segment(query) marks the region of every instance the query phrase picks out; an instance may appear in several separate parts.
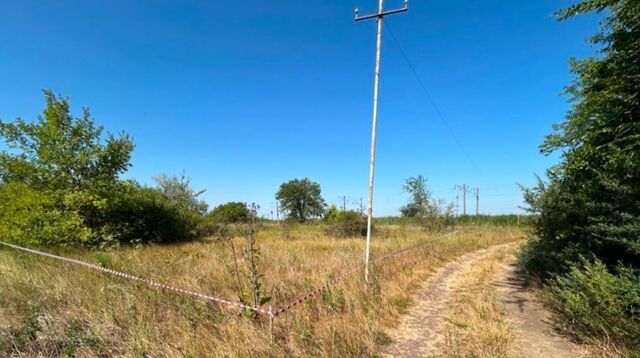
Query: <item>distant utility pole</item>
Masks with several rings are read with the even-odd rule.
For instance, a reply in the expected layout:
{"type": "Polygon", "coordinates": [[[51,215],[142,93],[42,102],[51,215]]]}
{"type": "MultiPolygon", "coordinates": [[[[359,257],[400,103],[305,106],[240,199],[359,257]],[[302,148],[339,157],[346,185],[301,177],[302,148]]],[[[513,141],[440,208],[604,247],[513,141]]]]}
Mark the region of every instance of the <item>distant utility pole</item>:
{"type": "Polygon", "coordinates": [[[347,197],[343,195],[344,196],[339,196],[339,198],[342,198],[342,211],[346,211],[346,201],[347,197]]]}
{"type": "Polygon", "coordinates": [[[456,185],[455,184],[454,189],[456,189],[456,212],[458,212],[458,204],[459,192],[462,192],[463,202],[463,216],[467,216],[467,208],[466,195],[469,190],[469,189],[468,185],[464,184],[460,185],[456,185]]]}
{"type": "Polygon", "coordinates": [[[463,186],[458,185],[454,185],[454,190],[456,190],[456,216],[459,216],[459,199],[460,191],[463,190],[463,186]]]}
{"type": "Polygon", "coordinates": [[[279,221],[279,203],[280,202],[276,201],[276,221],[279,221]]]}
{"type": "Polygon", "coordinates": [[[365,282],[368,282],[369,270],[370,249],[373,206],[374,176],[375,160],[376,135],[378,107],[381,50],[383,18],[385,16],[408,11],[408,0],[404,0],[404,7],[394,10],[384,11],[383,4],[383,0],[379,0],[378,12],[370,15],[360,16],[357,7],[355,10],[355,21],[358,22],[364,20],[376,18],[377,24],[376,56],[374,78],[373,109],[372,130],[370,160],[368,199],[368,209],[367,230],[364,274],[365,282]]]}
{"type": "Polygon", "coordinates": [[[463,195],[463,216],[466,216],[467,214],[467,206],[466,195],[468,191],[468,187],[465,183],[461,186],[461,190],[463,195]]]}
{"type": "Polygon", "coordinates": [[[477,188],[475,189],[476,207],[476,216],[479,216],[479,188],[477,188]]]}

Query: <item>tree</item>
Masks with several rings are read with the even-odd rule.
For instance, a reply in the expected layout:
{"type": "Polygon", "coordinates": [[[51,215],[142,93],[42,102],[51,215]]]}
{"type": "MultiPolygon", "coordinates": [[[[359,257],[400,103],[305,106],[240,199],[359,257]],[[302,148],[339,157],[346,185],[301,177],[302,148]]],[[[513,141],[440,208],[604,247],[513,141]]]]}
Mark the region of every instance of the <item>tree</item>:
{"type": "Polygon", "coordinates": [[[119,177],[128,167],[133,144],[130,138],[124,133],[118,137],[108,134],[103,136],[103,128],[95,126],[88,109],[84,109],[81,117],[71,116],[68,98],[57,97],[50,91],[44,91],[46,106],[41,116],[34,122],[27,122],[20,118],[11,123],[0,120],[0,137],[9,149],[0,152],[0,182],[2,186],[2,209],[3,217],[0,221],[0,234],[7,239],[30,244],[59,245],[86,243],[95,241],[99,235],[106,234],[103,229],[104,210],[110,197],[120,184],[119,177]]]}
{"type": "Polygon", "coordinates": [[[251,217],[251,214],[246,204],[241,202],[228,202],[228,203],[217,206],[209,215],[215,222],[220,223],[248,223],[251,217]]]}
{"type": "Polygon", "coordinates": [[[405,180],[403,187],[403,192],[410,194],[411,198],[408,204],[401,208],[401,214],[405,217],[423,217],[428,216],[431,206],[431,193],[427,187],[427,181],[421,174],[416,177],[411,177],[405,180]]]}
{"type": "Polygon", "coordinates": [[[72,117],[68,98],[55,96],[51,90],[45,90],[46,108],[34,123],[29,123],[18,117],[12,124],[0,120],[0,137],[11,151],[0,151],[0,180],[4,182],[22,182],[34,188],[90,190],[112,185],[117,182],[118,176],[128,169],[133,145],[132,140],[124,133],[117,137],[110,134],[103,136],[103,127],[96,127],[88,109],[84,108],[81,117],[72,117]]]}
{"type": "Polygon", "coordinates": [[[321,195],[321,188],[319,184],[311,181],[307,178],[302,179],[294,179],[281,185],[279,190],[276,194],[276,198],[279,202],[282,209],[289,218],[294,219],[300,222],[303,222],[311,218],[322,216],[326,205],[324,200],[321,195]]]}
{"type": "Polygon", "coordinates": [[[640,4],[637,0],[590,0],[581,2],[557,14],[562,21],[590,11],[604,12],[601,30],[589,40],[599,47],[599,55],[581,60],[571,59],[571,68],[576,77],[566,90],[572,106],[563,123],[554,126],[554,131],[540,147],[543,154],[561,152],[561,161],[547,171],[548,182],[540,182],[537,187],[525,191],[525,198],[539,218],[536,228],[540,246],[530,262],[543,272],[559,273],[568,271],[581,255],[598,258],[612,268],[620,263],[640,267],[640,136],[640,4]]]}
{"type": "Polygon", "coordinates": [[[84,109],[80,117],[71,116],[69,99],[55,96],[51,91],[44,91],[46,105],[42,115],[34,122],[27,122],[19,118],[10,124],[0,120],[0,138],[9,149],[0,152],[0,239],[27,245],[54,246],[74,245],[103,246],[121,242],[168,242],[198,238],[202,215],[193,210],[206,210],[200,203],[184,200],[188,205],[179,204],[182,196],[197,195],[188,189],[188,180],[167,181],[170,185],[163,185],[165,192],[141,186],[133,181],[123,181],[118,177],[128,169],[134,142],[125,134],[114,136],[109,134],[103,135],[103,128],[95,125],[88,109],[84,109]]]}
{"type": "Polygon", "coordinates": [[[208,209],[208,205],[205,201],[198,198],[207,190],[196,191],[192,188],[190,182],[190,178],[183,174],[179,177],[175,176],[169,176],[165,174],[161,174],[154,178],[159,191],[165,195],[170,201],[179,207],[202,214],[206,213],[208,209]]]}
{"type": "Polygon", "coordinates": [[[640,10],[640,0],[585,0],[557,14],[561,20],[592,11],[602,12],[601,30],[589,40],[600,48],[596,56],[570,62],[575,78],[566,90],[572,105],[563,123],[557,125],[541,146],[541,153],[561,152],[561,161],[547,171],[547,181],[539,180],[537,187],[525,189],[525,200],[538,218],[535,224],[535,238],[523,248],[520,259],[524,268],[546,280],[554,295],[554,304],[565,316],[578,337],[601,337],[613,346],[627,346],[630,357],[640,351],[640,268],[640,10]]]}

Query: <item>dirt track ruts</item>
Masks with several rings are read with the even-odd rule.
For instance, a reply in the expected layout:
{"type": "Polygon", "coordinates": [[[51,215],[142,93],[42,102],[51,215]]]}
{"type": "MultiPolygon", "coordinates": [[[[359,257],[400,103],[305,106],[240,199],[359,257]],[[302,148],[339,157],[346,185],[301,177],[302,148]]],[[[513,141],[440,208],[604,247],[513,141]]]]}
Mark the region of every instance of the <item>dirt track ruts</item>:
{"type": "MultiPolygon", "coordinates": [[[[390,332],[393,343],[383,349],[382,355],[386,357],[431,357],[438,356],[438,347],[443,338],[443,325],[449,311],[449,304],[455,296],[457,279],[474,265],[506,248],[513,248],[514,243],[499,245],[469,253],[437,270],[431,277],[422,284],[419,293],[414,297],[415,305],[411,307],[396,330],[390,332]]],[[[517,274],[514,263],[503,263],[497,271],[491,284],[501,296],[506,316],[513,329],[517,342],[518,357],[581,357],[579,349],[566,338],[556,333],[550,321],[550,315],[534,298],[517,274]]]]}

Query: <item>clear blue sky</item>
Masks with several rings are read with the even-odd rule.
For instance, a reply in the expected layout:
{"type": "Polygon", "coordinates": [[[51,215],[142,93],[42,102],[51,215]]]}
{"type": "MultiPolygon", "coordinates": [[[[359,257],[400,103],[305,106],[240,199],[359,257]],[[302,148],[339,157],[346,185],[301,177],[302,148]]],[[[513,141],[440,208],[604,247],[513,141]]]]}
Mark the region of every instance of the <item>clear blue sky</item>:
{"type": "MultiPolygon", "coordinates": [[[[353,7],[358,6],[362,14],[375,10],[375,0],[275,1],[45,1],[25,0],[0,2],[0,119],[9,120],[19,117],[33,120],[43,107],[41,89],[49,88],[70,98],[77,114],[83,106],[89,107],[96,120],[112,132],[126,131],[133,136],[136,146],[128,176],[148,184],[157,173],[180,174],[184,169],[196,188],[207,189],[205,197],[211,205],[233,200],[259,203],[266,214],[274,207],[274,194],[282,182],[295,177],[307,177],[321,184],[326,202],[337,203],[341,194],[355,202],[366,196],[371,118],[371,105],[376,22],[353,23],[353,7]]],[[[516,212],[522,200],[515,183],[529,184],[558,158],[544,158],[537,149],[553,122],[561,121],[568,106],[561,92],[571,79],[567,60],[594,52],[583,39],[597,29],[596,17],[584,17],[561,23],[553,20],[553,12],[574,2],[566,0],[523,0],[451,1],[413,0],[408,13],[387,18],[390,25],[448,123],[482,173],[473,166],[440,121],[388,33],[384,34],[376,184],[376,215],[394,215],[407,198],[400,189],[405,177],[421,174],[427,177],[436,197],[455,201],[454,184],[467,184],[481,189],[481,211],[487,213],[516,212]]],[[[387,8],[402,6],[402,0],[386,0],[387,8]]]]}

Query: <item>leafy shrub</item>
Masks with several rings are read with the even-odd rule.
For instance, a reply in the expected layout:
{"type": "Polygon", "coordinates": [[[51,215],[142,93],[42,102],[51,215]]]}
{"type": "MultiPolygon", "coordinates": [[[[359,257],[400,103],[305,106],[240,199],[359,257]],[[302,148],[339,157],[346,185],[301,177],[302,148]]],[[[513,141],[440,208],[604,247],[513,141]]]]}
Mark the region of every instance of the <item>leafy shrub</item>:
{"type": "Polygon", "coordinates": [[[336,214],[334,218],[328,221],[327,232],[328,235],[336,237],[366,237],[367,229],[367,218],[357,211],[353,211],[341,211],[336,214]]]}
{"type": "Polygon", "coordinates": [[[228,224],[237,223],[245,223],[249,222],[250,218],[250,213],[245,203],[237,202],[230,202],[218,206],[207,216],[215,222],[220,223],[228,224]]]}
{"type": "Polygon", "coordinates": [[[65,206],[65,202],[77,202],[77,195],[71,195],[62,191],[40,190],[35,190],[23,184],[17,183],[0,184],[0,239],[22,245],[63,246],[61,245],[84,243],[89,240],[92,232],[89,228],[85,226],[84,221],[78,210],[74,210],[65,206]]]}
{"type": "Polygon", "coordinates": [[[194,239],[200,236],[200,228],[203,218],[199,213],[185,209],[169,200],[164,194],[154,188],[142,187],[133,183],[127,183],[121,190],[120,194],[110,200],[103,214],[102,234],[124,243],[143,243],[148,242],[165,243],[186,241],[194,239]]]}
{"type": "Polygon", "coordinates": [[[554,306],[562,312],[579,337],[584,340],[589,340],[593,337],[607,337],[615,342],[620,343],[638,352],[640,351],[640,272],[629,267],[618,266],[616,274],[611,273],[601,261],[588,262],[583,260],[581,264],[572,267],[568,273],[554,279],[551,283],[551,287],[554,294],[554,306]]]}
{"type": "Polygon", "coordinates": [[[329,223],[334,222],[337,218],[339,212],[338,208],[334,205],[331,205],[327,210],[323,218],[324,221],[329,223]]]}

